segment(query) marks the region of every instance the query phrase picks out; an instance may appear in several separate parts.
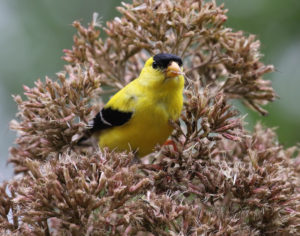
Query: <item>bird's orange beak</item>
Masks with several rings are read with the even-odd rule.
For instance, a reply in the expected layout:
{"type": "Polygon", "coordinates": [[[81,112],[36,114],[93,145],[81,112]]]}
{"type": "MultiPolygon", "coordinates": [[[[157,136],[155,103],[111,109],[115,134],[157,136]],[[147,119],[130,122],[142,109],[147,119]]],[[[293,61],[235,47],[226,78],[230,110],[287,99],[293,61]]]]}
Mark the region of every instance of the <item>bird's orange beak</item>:
{"type": "Polygon", "coordinates": [[[181,70],[181,69],[178,64],[179,63],[177,63],[173,61],[167,68],[166,73],[166,78],[170,78],[175,77],[179,75],[181,75],[184,73],[181,70]]]}

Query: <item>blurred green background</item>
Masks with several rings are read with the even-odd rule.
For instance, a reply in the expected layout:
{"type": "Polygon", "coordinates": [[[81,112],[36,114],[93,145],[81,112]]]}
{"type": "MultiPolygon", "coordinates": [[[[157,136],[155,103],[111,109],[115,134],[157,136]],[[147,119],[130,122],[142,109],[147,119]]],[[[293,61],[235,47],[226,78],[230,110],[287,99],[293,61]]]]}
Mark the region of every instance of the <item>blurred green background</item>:
{"type": "MultiPolygon", "coordinates": [[[[104,22],[114,18],[118,13],[114,7],[120,4],[119,0],[108,1],[92,0],[87,1],[79,0],[66,1],[56,0],[0,0],[0,7],[0,110],[0,147],[1,151],[0,162],[0,181],[7,179],[12,175],[12,166],[6,166],[8,155],[8,147],[12,145],[15,138],[15,133],[9,130],[8,125],[10,120],[15,118],[17,108],[10,94],[21,94],[23,83],[31,87],[37,78],[42,78],[46,75],[52,77],[63,68],[64,61],[60,59],[63,54],[61,49],[72,48],[72,37],[75,31],[71,25],[74,20],[80,20],[85,26],[92,18],[93,12],[98,12],[104,22]]],[[[300,86],[300,26],[300,0],[242,0],[219,0],[218,3],[225,2],[225,6],[229,9],[227,26],[231,27],[235,30],[243,30],[248,33],[256,34],[261,41],[261,50],[264,55],[263,61],[268,64],[274,64],[278,70],[266,78],[271,79],[280,99],[266,107],[270,113],[268,117],[261,117],[240,106],[242,113],[248,113],[247,120],[250,129],[257,120],[261,120],[263,124],[272,127],[278,127],[279,141],[287,147],[296,144],[300,139],[300,86]]]]}

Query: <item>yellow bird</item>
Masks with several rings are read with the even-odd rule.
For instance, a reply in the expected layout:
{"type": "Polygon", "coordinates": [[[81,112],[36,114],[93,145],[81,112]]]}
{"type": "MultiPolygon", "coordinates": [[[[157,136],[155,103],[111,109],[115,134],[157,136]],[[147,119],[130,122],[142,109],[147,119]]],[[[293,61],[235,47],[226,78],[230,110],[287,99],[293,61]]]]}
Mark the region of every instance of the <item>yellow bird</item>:
{"type": "Polygon", "coordinates": [[[137,152],[138,156],[143,156],[152,152],[156,144],[162,145],[171,134],[172,130],[169,120],[175,121],[179,118],[183,104],[183,98],[184,78],[182,70],[182,61],[180,57],[171,54],[161,53],[148,59],[145,64],[138,78],[132,81],[113,96],[99,113],[96,115],[91,124],[91,132],[99,135],[99,144],[100,148],[108,147],[111,150],[121,151],[126,150],[132,150],[137,152]]]}

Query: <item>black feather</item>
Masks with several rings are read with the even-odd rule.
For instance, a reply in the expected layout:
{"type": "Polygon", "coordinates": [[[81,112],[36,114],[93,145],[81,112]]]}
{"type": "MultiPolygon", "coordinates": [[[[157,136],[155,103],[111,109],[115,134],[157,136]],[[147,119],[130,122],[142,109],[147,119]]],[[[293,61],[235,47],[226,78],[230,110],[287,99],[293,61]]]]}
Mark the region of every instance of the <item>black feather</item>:
{"type": "Polygon", "coordinates": [[[91,131],[93,132],[98,131],[116,126],[120,126],[124,124],[129,121],[132,116],[133,113],[131,112],[125,112],[108,108],[103,108],[93,119],[91,131]]]}
{"type": "Polygon", "coordinates": [[[175,55],[171,54],[163,53],[162,53],[155,55],[153,58],[154,61],[152,66],[155,68],[159,67],[161,69],[166,69],[172,61],[177,62],[179,66],[182,66],[182,59],[179,57],[175,55]]]}

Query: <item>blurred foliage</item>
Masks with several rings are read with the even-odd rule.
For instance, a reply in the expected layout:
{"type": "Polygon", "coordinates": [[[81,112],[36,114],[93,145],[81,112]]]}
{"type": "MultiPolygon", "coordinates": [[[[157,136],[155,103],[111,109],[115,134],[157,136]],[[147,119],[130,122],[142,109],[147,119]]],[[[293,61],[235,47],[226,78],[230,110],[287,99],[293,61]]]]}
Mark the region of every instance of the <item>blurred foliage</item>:
{"type": "Polygon", "coordinates": [[[297,26],[300,21],[300,2],[296,0],[281,1],[279,0],[270,1],[264,0],[240,1],[234,0],[228,0],[224,2],[229,10],[227,24],[234,29],[242,29],[246,32],[254,34],[261,40],[262,48],[264,55],[263,61],[267,63],[274,64],[277,71],[267,76],[272,82],[276,92],[280,98],[266,107],[269,112],[268,116],[262,117],[251,111],[245,110],[249,114],[247,120],[249,124],[249,128],[252,127],[255,121],[260,120],[269,127],[278,127],[277,130],[279,137],[281,143],[286,146],[290,146],[300,141],[300,107],[299,103],[300,95],[298,91],[300,87],[300,70],[299,66],[300,56],[300,28],[297,26]]]}
{"type": "MultiPolygon", "coordinates": [[[[39,77],[43,79],[45,75],[52,77],[63,68],[64,63],[61,59],[63,49],[72,47],[72,37],[75,31],[71,26],[73,20],[80,20],[85,26],[92,17],[93,12],[98,12],[104,22],[115,17],[118,13],[114,8],[120,4],[120,0],[108,1],[91,0],[86,2],[80,0],[64,1],[54,0],[50,1],[42,0],[37,1],[31,0],[1,0],[0,5],[0,28],[1,32],[0,41],[1,52],[0,57],[0,95],[1,103],[0,116],[1,122],[0,126],[1,152],[0,160],[2,170],[8,155],[7,147],[11,145],[16,134],[8,131],[8,121],[15,117],[16,107],[10,94],[22,93],[22,84],[32,86],[34,81],[39,77]]],[[[298,25],[300,18],[300,0],[290,0],[286,1],[276,0],[271,1],[263,0],[240,1],[236,0],[219,1],[224,3],[229,10],[227,25],[237,30],[242,29],[247,32],[257,35],[262,44],[262,51],[265,55],[263,61],[267,64],[274,64],[277,70],[269,76],[280,99],[267,106],[270,114],[266,117],[259,116],[241,106],[238,107],[244,113],[249,113],[247,120],[250,129],[256,120],[260,120],[269,127],[278,126],[279,139],[287,147],[300,141],[300,111],[298,101],[300,97],[298,90],[300,86],[300,69],[298,65],[300,60],[300,29],[298,25]]],[[[0,175],[0,180],[4,177],[0,175]]]]}

